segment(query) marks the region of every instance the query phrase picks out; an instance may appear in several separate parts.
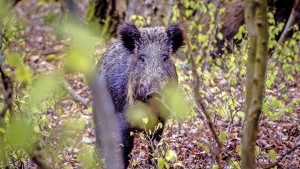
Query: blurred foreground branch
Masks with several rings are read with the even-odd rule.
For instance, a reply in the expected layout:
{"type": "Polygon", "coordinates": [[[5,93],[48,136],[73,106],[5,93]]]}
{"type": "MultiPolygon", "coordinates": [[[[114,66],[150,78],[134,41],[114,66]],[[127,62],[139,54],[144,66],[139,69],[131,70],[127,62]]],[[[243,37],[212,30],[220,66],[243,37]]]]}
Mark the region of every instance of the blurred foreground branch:
{"type": "Polygon", "coordinates": [[[106,160],[105,164],[107,169],[122,169],[124,165],[121,159],[121,155],[122,153],[120,149],[121,140],[120,135],[119,127],[117,122],[116,115],[114,108],[113,102],[110,94],[106,87],[105,81],[100,77],[93,81],[91,85],[93,100],[93,110],[95,127],[96,143],[98,153],[106,160]]]}
{"type": "Polygon", "coordinates": [[[196,80],[196,85],[194,91],[194,96],[197,107],[203,112],[206,118],[206,120],[211,131],[214,139],[217,144],[215,152],[215,157],[219,168],[223,169],[222,157],[221,159],[222,149],[223,145],[222,144],[215,129],[214,125],[212,121],[209,113],[207,109],[199,92],[200,88],[200,78],[197,72],[197,66],[194,59],[193,54],[192,48],[190,40],[187,35],[187,33],[182,23],[183,21],[183,5],[181,1],[182,0],[178,0],[178,8],[179,8],[181,24],[180,24],[182,32],[183,32],[184,39],[187,45],[188,49],[189,58],[191,63],[192,69],[192,74],[193,76],[196,80]]]}

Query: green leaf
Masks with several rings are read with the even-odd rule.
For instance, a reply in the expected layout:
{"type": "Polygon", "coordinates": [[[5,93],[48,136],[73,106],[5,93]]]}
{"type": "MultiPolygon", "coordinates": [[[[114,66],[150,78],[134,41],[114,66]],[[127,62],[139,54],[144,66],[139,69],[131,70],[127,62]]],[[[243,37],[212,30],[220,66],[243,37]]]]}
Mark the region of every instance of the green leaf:
{"type": "Polygon", "coordinates": [[[37,125],[35,125],[33,129],[36,133],[40,133],[40,127],[37,125]]]}
{"type": "Polygon", "coordinates": [[[145,104],[141,102],[137,102],[131,106],[126,110],[125,115],[130,124],[135,127],[146,130],[147,132],[149,129],[153,130],[158,123],[158,118],[152,113],[150,107],[145,104]],[[145,123],[146,122],[148,123],[145,123]]]}
{"type": "MultiPolygon", "coordinates": [[[[172,116],[180,122],[183,122],[184,118],[185,120],[189,114],[190,110],[190,107],[184,96],[182,91],[181,91],[175,87],[171,86],[168,86],[163,92],[164,99],[166,103],[172,111],[171,113],[173,113],[172,116]]],[[[160,115],[163,117],[167,117],[169,115],[165,114],[160,115]]],[[[164,113],[166,112],[161,112],[164,113]]]]}
{"type": "Polygon", "coordinates": [[[31,145],[33,141],[32,139],[33,137],[33,132],[31,124],[29,119],[21,119],[23,120],[17,119],[13,119],[11,123],[9,124],[7,132],[9,143],[15,146],[19,146],[25,149],[29,148],[31,145]]]}
{"type": "Polygon", "coordinates": [[[1,134],[5,134],[6,132],[6,130],[4,128],[0,127],[0,132],[1,134]]]}
{"type": "Polygon", "coordinates": [[[217,37],[219,40],[223,40],[223,34],[219,32],[217,33],[217,37]]]}
{"type": "Polygon", "coordinates": [[[163,169],[163,168],[165,164],[165,159],[164,161],[163,157],[160,157],[158,160],[158,169],[163,169]]]}
{"type": "Polygon", "coordinates": [[[218,165],[214,165],[213,164],[212,169],[218,169],[219,168],[218,165]]]}
{"type": "Polygon", "coordinates": [[[15,67],[14,68],[21,66],[23,63],[23,62],[20,55],[15,53],[13,53],[9,55],[5,58],[6,63],[11,67],[15,67]]]}
{"type": "Polygon", "coordinates": [[[210,152],[210,148],[206,145],[205,144],[204,148],[206,152],[210,152]]]}
{"type": "Polygon", "coordinates": [[[36,79],[33,84],[33,86],[30,92],[29,99],[31,104],[34,104],[31,106],[36,106],[40,104],[43,100],[47,99],[45,98],[51,94],[55,94],[56,93],[62,89],[62,87],[57,78],[54,74],[50,75],[45,75],[36,79]]]}
{"type": "Polygon", "coordinates": [[[142,119],[144,124],[147,124],[148,122],[148,118],[144,118],[142,119]]]}
{"type": "Polygon", "coordinates": [[[17,68],[15,72],[16,81],[20,83],[25,81],[26,82],[30,84],[32,83],[32,76],[29,66],[25,65],[24,65],[17,67],[17,68]]]}
{"type": "Polygon", "coordinates": [[[271,149],[268,154],[270,159],[275,160],[276,158],[276,151],[275,153],[274,149],[271,149]]]}
{"type": "Polygon", "coordinates": [[[166,160],[173,162],[175,162],[177,160],[177,156],[175,152],[172,150],[168,150],[166,153],[166,160]]]}
{"type": "Polygon", "coordinates": [[[227,133],[225,131],[221,131],[219,135],[219,138],[222,143],[224,143],[227,138],[227,133]]]}

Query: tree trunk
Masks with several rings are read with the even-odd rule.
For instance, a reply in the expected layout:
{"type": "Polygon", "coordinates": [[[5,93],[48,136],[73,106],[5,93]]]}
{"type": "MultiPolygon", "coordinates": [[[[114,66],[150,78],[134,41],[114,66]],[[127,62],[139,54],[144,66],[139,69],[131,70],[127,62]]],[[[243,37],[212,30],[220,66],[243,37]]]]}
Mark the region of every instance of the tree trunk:
{"type": "Polygon", "coordinates": [[[162,1],[158,0],[144,0],[146,1],[138,0],[130,0],[128,3],[128,9],[126,15],[126,22],[131,22],[130,18],[132,15],[136,15],[143,16],[146,20],[149,16],[150,17],[151,21],[150,25],[146,22],[144,26],[164,26],[166,23],[169,24],[172,14],[172,8],[175,3],[175,0],[166,0],[162,1]]]}
{"type": "Polygon", "coordinates": [[[256,141],[258,130],[258,125],[259,119],[261,112],[261,108],[263,100],[265,79],[268,54],[268,39],[269,37],[268,32],[267,9],[267,0],[256,1],[252,0],[245,0],[245,16],[249,39],[248,64],[247,70],[246,101],[246,121],[243,132],[242,145],[242,169],[254,169],[255,165],[255,151],[256,141]]]}
{"type": "Polygon", "coordinates": [[[80,19],[80,12],[78,7],[75,1],[73,0],[62,0],[61,3],[61,8],[64,14],[65,12],[66,14],[66,11],[70,13],[70,15],[77,19],[80,19]]]}
{"type": "Polygon", "coordinates": [[[107,35],[111,36],[115,36],[117,31],[117,28],[120,23],[125,20],[125,16],[127,8],[126,1],[122,0],[94,0],[92,4],[94,8],[93,13],[93,17],[89,19],[93,20],[91,21],[95,21],[99,22],[102,27],[107,35]]]}

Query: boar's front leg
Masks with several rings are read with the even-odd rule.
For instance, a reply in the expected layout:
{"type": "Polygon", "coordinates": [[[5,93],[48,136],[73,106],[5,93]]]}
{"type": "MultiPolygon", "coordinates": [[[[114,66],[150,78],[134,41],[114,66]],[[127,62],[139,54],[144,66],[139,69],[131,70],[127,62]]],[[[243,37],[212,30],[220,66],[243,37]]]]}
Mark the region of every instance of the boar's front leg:
{"type": "Polygon", "coordinates": [[[123,155],[123,157],[125,169],[129,166],[130,157],[129,156],[133,148],[133,145],[134,137],[130,135],[131,129],[124,129],[121,131],[122,139],[123,155]]]}

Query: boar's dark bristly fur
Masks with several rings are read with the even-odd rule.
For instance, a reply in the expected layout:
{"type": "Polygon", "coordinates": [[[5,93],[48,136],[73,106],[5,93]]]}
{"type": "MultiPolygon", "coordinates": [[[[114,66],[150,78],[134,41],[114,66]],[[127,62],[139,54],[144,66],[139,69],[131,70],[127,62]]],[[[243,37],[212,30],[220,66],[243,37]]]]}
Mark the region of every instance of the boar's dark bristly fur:
{"type": "MultiPolygon", "coordinates": [[[[133,138],[130,134],[135,128],[130,125],[125,116],[125,112],[128,107],[137,101],[147,103],[147,97],[153,93],[160,93],[168,83],[178,83],[176,69],[171,57],[183,44],[183,36],[179,24],[172,25],[166,29],[164,27],[142,28],[139,29],[133,25],[125,23],[118,27],[119,39],[110,46],[101,58],[97,66],[98,68],[98,75],[106,80],[107,87],[112,97],[116,111],[115,113],[119,121],[123,147],[123,154],[125,166],[126,168],[129,164],[129,155],[133,147],[133,138]]],[[[154,138],[159,142],[163,129],[160,131],[155,132],[154,138]]],[[[164,120],[159,117],[161,123],[164,124],[164,120]]]]}

